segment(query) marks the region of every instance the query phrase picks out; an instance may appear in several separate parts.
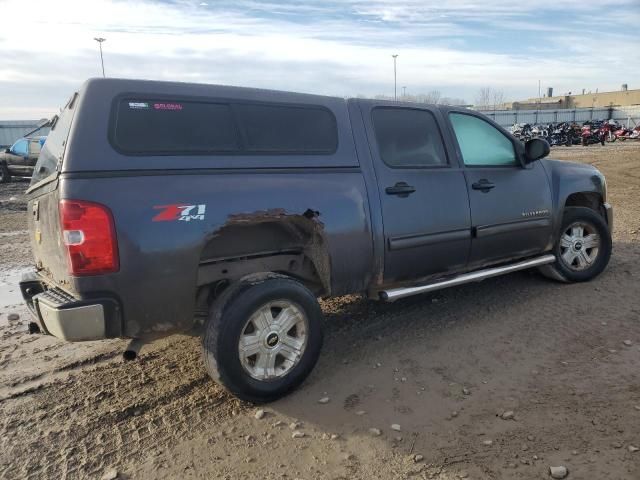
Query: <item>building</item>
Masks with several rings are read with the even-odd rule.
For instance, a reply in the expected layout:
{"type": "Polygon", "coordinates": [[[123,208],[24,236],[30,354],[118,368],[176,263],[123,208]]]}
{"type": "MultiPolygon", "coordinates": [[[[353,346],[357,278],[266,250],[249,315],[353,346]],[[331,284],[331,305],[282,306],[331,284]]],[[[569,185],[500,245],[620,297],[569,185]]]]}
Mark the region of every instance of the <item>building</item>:
{"type": "Polygon", "coordinates": [[[602,108],[640,105],[640,89],[629,90],[625,83],[620,91],[606,92],[583,92],[579,94],[572,94],[570,91],[567,95],[557,96],[552,96],[553,89],[549,88],[547,94],[540,99],[536,98],[532,98],[522,101],[513,102],[510,109],[519,110],[547,110],[583,108],[602,108]]]}
{"type": "Polygon", "coordinates": [[[48,135],[49,131],[49,127],[37,128],[41,125],[48,121],[45,118],[40,120],[27,120],[5,121],[0,121],[0,148],[3,149],[10,147],[15,141],[27,135],[32,136],[37,136],[48,135]]]}

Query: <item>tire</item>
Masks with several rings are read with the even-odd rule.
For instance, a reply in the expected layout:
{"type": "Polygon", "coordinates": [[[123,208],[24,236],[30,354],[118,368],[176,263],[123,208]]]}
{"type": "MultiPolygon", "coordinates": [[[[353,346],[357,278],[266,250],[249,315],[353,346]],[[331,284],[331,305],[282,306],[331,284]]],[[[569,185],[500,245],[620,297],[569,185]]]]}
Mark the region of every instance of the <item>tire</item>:
{"type": "Polygon", "coordinates": [[[1,165],[0,163],[0,183],[7,183],[11,182],[12,177],[11,177],[10,173],[6,164],[2,163],[1,165]]]}
{"type": "MultiPolygon", "coordinates": [[[[581,207],[570,207],[565,209],[561,230],[553,250],[556,260],[553,264],[546,265],[538,269],[542,274],[552,279],[564,282],[582,282],[591,280],[600,274],[607,266],[611,255],[612,247],[611,233],[608,226],[601,215],[589,208],[581,207]],[[593,234],[597,235],[598,243],[596,248],[585,247],[586,243],[580,240],[580,236],[573,236],[573,227],[583,227],[584,240],[593,234]]],[[[593,237],[589,243],[593,242],[593,237]]]]}
{"type": "Polygon", "coordinates": [[[212,305],[203,337],[203,352],[205,367],[211,377],[240,399],[256,403],[263,403],[273,401],[286,395],[300,385],[310,373],[318,360],[323,340],[322,313],[316,298],[304,285],[288,277],[276,274],[268,273],[249,276],[228,287],[212,305]],[[278,318],[298,322],[284,332],[278,323],[278,318]],[[241,354],[241,337],[247,342],[247,350],[241,354]],[[261,322],[266,322],[267,328],[261,328],[261,322]],[[284,317],[278,316],[284,312],[290,312],[284,317]],[[261,309],[265,315],[256,315],[261,309]],[[260,352],[249,356],[252,351],[260,352]]]}

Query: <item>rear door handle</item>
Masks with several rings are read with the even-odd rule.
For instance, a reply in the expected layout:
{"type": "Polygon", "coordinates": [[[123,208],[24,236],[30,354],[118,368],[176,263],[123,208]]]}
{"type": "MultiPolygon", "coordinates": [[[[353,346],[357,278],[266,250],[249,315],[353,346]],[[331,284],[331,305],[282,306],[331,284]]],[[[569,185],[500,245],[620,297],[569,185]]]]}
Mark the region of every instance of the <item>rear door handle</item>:
{"type": "Polygon", "coordinates": [[[475,190],[479,190],[486,193],[492,189],[496,186],[495,184],[486,179],[480,179],[479,181],[472,184],[472,188],[475,190]]]}
{"type": "Polygon", "coordinates": [[[416,191],[415,187],[409,185],[405,182],[398,182],[393,186],[385,188],[385,192],[389,195],[397,195],[401,197],[406,197],[410,194],[416,191]]]}

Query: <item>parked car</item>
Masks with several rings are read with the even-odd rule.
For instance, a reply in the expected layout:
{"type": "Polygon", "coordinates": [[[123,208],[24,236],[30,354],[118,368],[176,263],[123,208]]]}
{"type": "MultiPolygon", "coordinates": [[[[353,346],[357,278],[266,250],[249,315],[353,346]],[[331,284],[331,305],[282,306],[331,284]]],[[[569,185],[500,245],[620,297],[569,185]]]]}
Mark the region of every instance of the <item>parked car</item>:
{"type": "Polygon", "coordinates": [[[13,177],[31,177],[41,149],[45,142],[47,136],[42,136],[31,138],[23,138],[16,141],[11,147],[6,149],[3,153],[0,153],[0,183],[10,182],[13,177]]]}
{"type": "Polygon", "coordinates": [[[212,85],[93,78],[71,98],[49,134],[29,189],[29,229],[36,269],[21,281],[21,292],[36,318],[30,328],[70,341],[123,337],[132,339],[124,357],[134,359],[142,343],[177,332],[201,334],[204,362],[210,375],[240,398],[256,402],[271,401],[291,391],[305,379],[318,359],[323,338],[322,314],[317,298],[361,293],[384,302],[533,267],[561,282],[586,282],[603,271],[611,255],[612,212],[603,175],[594,166],[542,159],[550,152],[546,141],[532,138],[525,145],[484,115],[464,108],[330,97],[212,85]]]}

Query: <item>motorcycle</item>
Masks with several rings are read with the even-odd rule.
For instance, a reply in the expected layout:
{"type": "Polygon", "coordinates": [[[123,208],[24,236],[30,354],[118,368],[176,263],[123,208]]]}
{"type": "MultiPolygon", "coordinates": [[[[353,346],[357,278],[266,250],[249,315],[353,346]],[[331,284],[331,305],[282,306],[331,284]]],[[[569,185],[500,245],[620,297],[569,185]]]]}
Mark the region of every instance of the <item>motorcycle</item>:
{"type": "Polygon", "coordinates": [[[640,139],[640,125],[632,129],[627,128],[623,127],[615,132],[616,137],[621,141],[630,140],[635,140],[640,139]]]}
{"type": "Polygon", "coordinates": [[[519,124],[515,123],[511,128],[511,132],[515,137],[524,142],[525,142],[532,138],[531,131],[531,125],[527,124],[519,124]]]}
{"type": "Polygon", "coordinates": [[[599,143],[604,146],[605,142],[605,138],[604,134],[600,130],[601,122],[585,122],[582,127],[580,136],[582,145],[587,146],[599,143]]]}
{"type": "Polygon", "coordinates": [[[548,138],[549,144],[552,146],[561,146],[559,145],[571,146],[573,143],[574,135],[574,131],[573,127],[570,123],[566,122],[562,122],[554,126],[553,125],[549,126],[549,131],[551,132],[548,138]]]}

